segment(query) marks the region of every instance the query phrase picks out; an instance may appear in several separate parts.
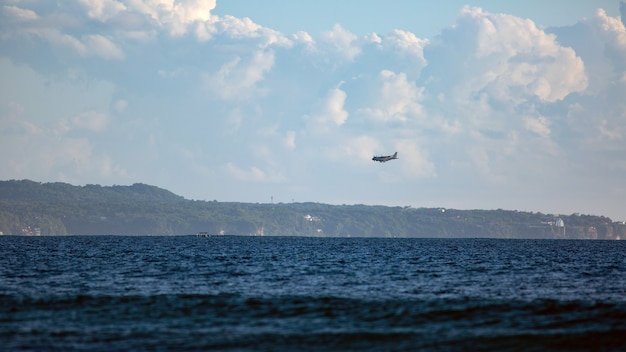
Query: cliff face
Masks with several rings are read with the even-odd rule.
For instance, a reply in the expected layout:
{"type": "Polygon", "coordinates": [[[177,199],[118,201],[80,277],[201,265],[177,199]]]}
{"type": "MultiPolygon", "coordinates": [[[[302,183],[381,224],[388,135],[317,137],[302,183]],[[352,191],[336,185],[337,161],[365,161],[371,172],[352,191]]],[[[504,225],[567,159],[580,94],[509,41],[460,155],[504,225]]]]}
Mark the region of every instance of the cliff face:
{"type": "Polygon", "coordinates": [[[275,235],[381,237],[467,237],[611,239],[626,238],[626,225],[613,222],[607,217],[574,214],[569,216],[502,210],[465,210],[354,205],[331,205],[315,203],[263,204],[208,202],[187,200],[166,190],[143,184],[104,187],[97,185],[75,186],[63,183],[40,183],[27,180],[0,181],[0,233],[17,235],[181,235],[202,232],[213,235],[275,235]]]}

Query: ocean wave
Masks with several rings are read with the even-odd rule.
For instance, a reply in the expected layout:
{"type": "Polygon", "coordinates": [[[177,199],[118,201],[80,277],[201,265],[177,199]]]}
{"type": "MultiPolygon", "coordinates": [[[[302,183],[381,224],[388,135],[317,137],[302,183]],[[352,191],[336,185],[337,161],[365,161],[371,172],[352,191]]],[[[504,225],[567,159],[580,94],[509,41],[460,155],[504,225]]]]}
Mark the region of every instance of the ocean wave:
{"type": "Polygon", "coordinates": [[[566,301],[544,300],[520,301],[463,299],[453,300],[371,300],[329,297],[294,296],[274,297],[251,297],[240,295],[203,295],[174,294],[170,295],[95,295],[55,296],[32,298],[1,295],[0,342],[17,350],[50,346],[68,347],[72,349],[90,346],[117,346],[123,349],[138,347],[131,345],[141,341],[141,346],[232,349],[280,346],[288,348],[322,346],[332,349],[357,349],[371,345],[401,349],[405,347],[439,348],[444,347],[482,346],[493,348],[591,346],[585,338],[609,347],[626,347],[626,341],[617,337],[626,332],[626,304],[586,301],[566,301]]]}

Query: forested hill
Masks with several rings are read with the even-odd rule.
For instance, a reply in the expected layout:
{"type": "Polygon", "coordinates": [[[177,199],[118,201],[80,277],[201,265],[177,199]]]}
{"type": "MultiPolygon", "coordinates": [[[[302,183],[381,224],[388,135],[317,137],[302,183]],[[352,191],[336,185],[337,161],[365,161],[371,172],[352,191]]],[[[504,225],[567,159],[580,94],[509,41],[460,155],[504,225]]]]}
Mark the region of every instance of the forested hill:
{"type": "Polygon", "coordinates": [[[181,235],[201,233],[212,235],[271,235],[382,237],[473,237],[538,238],[615,239],[626,238],[626,225],[612,221],[608,217],[574,214],[568,216],[504,210],[465,210],[355,205],[332,205],[315,203],[263,204],[188,200],[160,188],[143,184],[134,184],[130,186],[103,186],[97,185],[75,186],[64,183],[40,183],[27,180],[0,181],[0,232],[5,235],[181,235]]]}
{"type": "Polygon", "coordinates": [[[166,190],[153,186],[138,183],[131,186],[117,186],[103,187],[98,185],[75,186],[65,183],[40,183],[28,180],[24,180],[14,181],[0,181],[0,200],[7,200],[61,203],[66,203],[75,201],[88,202],[108,202],[112,203],[128,201],[130,199],[136,202],[168,202],[170,203],[184,201],[184,198],[166,190]]]}

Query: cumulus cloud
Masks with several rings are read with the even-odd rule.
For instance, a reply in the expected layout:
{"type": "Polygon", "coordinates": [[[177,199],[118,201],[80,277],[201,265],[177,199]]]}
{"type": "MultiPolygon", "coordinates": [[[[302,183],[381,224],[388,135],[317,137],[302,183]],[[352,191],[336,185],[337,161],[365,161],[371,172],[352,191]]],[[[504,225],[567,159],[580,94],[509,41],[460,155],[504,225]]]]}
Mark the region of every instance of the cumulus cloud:
{"type": "Polygon", "coordinates": [[[436,176],[436,166],[429,158],[427,153],[415,140],[399,140],[396,144],[396,149],[402,151],[402,155],[398,156],[402,158],[402,168],[403,176],[411,179],[416,178],[420,179],[423,178],[431,178],[436,176]]]}
{"type": "MultiPolygon", "coordinates": [[[[624,118],[626,114],[626,82],[622,79],[626,74],[626,28],[619,18],[608,16],[604,10],[598,9],[593,17],[580,20],[576,25],[550,29],[564,45],[570,46],[584,59],[586,72],[589,78],[589,86],[582,97],[570,103],[567,112],[567,126],[572,132],[581,136],[581,143],[578,147],[587,150],[610,150],[612,155],[617,150],[623,150],[617,144],[623,144],[623,139],[626,134],[626,124],[624,118]]],[[[562,143],[570,143],[567,139],[562,143]]]]}
{"type": "Polygon", "coordinates": [[[69,127],[74,127],[88,130],[98,132],[100,132],[104,130],[109,122],[109,117],[104,113],[91,110],[80,114],[70,119],[71,126],[69,127]]]}
{"type": "Polygon", "coordinates": [[[246,39],[250,38],[259,40],[258,47],[265,48],[273,45],[278,46],[289,47],[293,45],[292,41],[281,33],[277,31],[262,26],[257,24],[247,17],[242,19],[227,15],[222,18],[217,18],[214,22],[215,30],[212,32],[223,34],[233,39],[246,39]]]}
{"type": "Polygon", "coordinates": [[[575,49],[564,45],[555,35],[537,27],[532,21],[505,14],[490,13],[479,8],[464,7],[454,25],[444,30],[441,36],[424,48],[424,56],[428,64],[423,70],[418,84],[424,86],[426,99],[421,102],[428,116],[441,116],[446,123],[431,126],[446,134],[443,126],[454,127],[447,131],[454,133],[454,142],[472,146],[448,156],[455,165],[465,165],[489,182],[514,181],[511,169],[523,174],[539,172],[549,164],[548,159],[534,160],[535,156],[544,154],[549,150],[551,155],[563,150],[555,139],[561,138],[568,122],[562,118],[567,114],[568,99],[574,99],[588,90],[589,82],[585,62],[575,49]],[[521,169],[519,160],[533,160],[521,169]],[[541,143],[537,143],[532,137],[540,137],[546,140],[541,143]],[[510,162],[518,159],[517,165],[510,162]]]}
{"type": "Polygon", "coordinates": [[[561,46],[553,35],[547,34],[531,21],[504,14],[494,14],[486,12],[479,8],[465,7],[461,13],[456,25],[444,31],[440,41],[426,48],[429,64],[426,69],[427,79],[431,79],[431,87],[449,94],[454,94],[457,100],[471,101],[482,94],[487,94],[490,100],[500,103],[517,105],[534,100],[546,102],[556,102],[573,93],[583,91],[587,86],[587,78],[585,74],[583,62],[571,48],[561,46]]]}
{"type": "Polygon", "coordinates": [[[423,100],[424,88],[415,86],[415,82],[409,82],[405,73],[401,73],[397,74],[388,70],[382,70],[379,75],[380,86],[373,100],[375,106],[366,108],[360,110],[360,112],[375,120],[384,122],[397,121],[403,121],[421,115],[423,111],[420,101],[423,100]]]}
{"type": "Polygon", "coordinates": [[[285,144],[285,146],[289,149],[295,149],[296,147],[296,132],[294,131],[287,131],[284,138],[285,144]]]}
{"type": "Polygon", "coordinates": [[[3,8],[4,15],[10,18],[12,18],[18,21],[31,21],[35,20],[39,18],[35,11],[28,9],[24,9],[14,6],[5,5],[3,8]]]}
{"type": "Polygon", "coordinates": [[[532,117],[526,117],[524,120],[525,126],[528,130],[533,132],[539,135],[547,138],[550,134],[549,122],[545,117],[541,116],[536,118],[532,117]]]}
{"type": "Polygon", "coordinates": [[[225,165],[225,169],[228,174],[233,177],[240,181],[254,182],[269,183],[281,183],[285,181],[285,177],[279,173],[272,171],[265,171],[255,166],[253,166],[246,170],[237,166],[233,163],[228,163],[225,165]]]}
{"type": "MultiPolygon", "coordinates": [[[[34,135],[42,133],[41,128],[35,124],[23,118],[23,116],[25,109],[21,104],[11,101],[6,104],[6,106],[1,106],[0,115],[0,123],[2,128],[0,130],[7,137],[14,135],[34,135]]],[[[8,150],[12,149],[8,143],[3,150],[8,150]]]]}
{"type": "Polygon", "coordinates": [[[315,47],[315,41],[312,36],[308,33],[303,31],[298,31],[298,32],[292,35],[293,41],[300,44],[304,45],[308,50],[309,51],[313,51],[315,47]]]}
{"type": "Polygon", "coordinates": [[[264,75],[271,69],[274,63],[274,55],[273,51],[255,51],[248,60],[243,61],[241,57],[236,57],[223,65],[216,74],[206,74],[205,81],[210,91],[221,99],[226,100],[244,100],[263,93],[258,87],[258,83],[264,79],[264,75]]]}
{"type": "Polygon", "coordinates": [[[354,60],[361,52],[360,44],[357,36],[345,29],[340,24],[335,24],[332,30],[323,32],[320,39],[326,50],[335,57],[349,62],[354,60]]]}
{"type": "Polygon", "coordinates": [[[330,128],[340,126],[344,124],[348,118],[349,114],[344,108],[344,104],[347,96],[346,92],[340,89],[340,86],[329,90],[326,97],[322,102],[318,112],[311,116],[305,116],[305,118],[312,129],[319,132],[325,132],[330,128]]]}
{"type": "Polygon", "coordinates": [[[87,8],[87,13],[89,17],[104,22],[114,17],[120,13],[127,10],[127,8],[122,2],[115,0],[79,0],[80,3],[87,8]]]}
{"type": "Polygon", "coordinates": [[[11,150],[11,153],[0,153],[0,162],[5,166],[0,173],[0,178],[11,179],[15,178],[54,179],[67,182],[83,182],[84,177],[101,180],[110,177],[122,177],[126,176],[126,170],[108,156],[94,152],[94,145],[86,138],[69,135],[68,131],[72,128],[81,128],[100,132],[106,123],[107,117],[92,111],[81,114],[66,121],[61,121],[50,127],[43,126],[26,119],[24,107],[16,103],[10,103],[4,109],[0,109],[0,130],[4,131],[0,144],[3,150],[11,150]],[[71,126],[67,126],[68,121],[71,126]]]}
{"type": "Polygon", "coordinates": [[[379,152],[382,148],[381,142],[377,139],[371,136],[363,135],[353,137],[341,143],[340,147],[335,149],[333,153],[329,153],[329,159],[336,161],[340,161],[351,160],[363,165],[367,164],[371,164],[371,160],[372,156],[379,152]]]}
{"type": "Polygon", "coordinates": [[[141,14],[148,15],[159,27],[166,28],[172,36],[177,36],[184,35],[192,25],[202,22],[212,21],[211,11],[215,8],[216,4],[215,0],[184,0],[180,1],[168,0],[158,0],[154,1],[150,0],[145,1],[139,0],[133,0],[128,3],[129,10],[135,11],[141,14]]]}
{"type": "Polygon", "coordinates": [[[423,68],[426,64],[426,60],[423,53],[424,49],[430,42],[428,39],[419,38],[413,33],[397,29],[396,29],[386,36],[384,41],[381,40],[380,42],[386,50],[405,56],[412,57],[417,63],[418,68],[423,68]]]}
{"type": "Polygon", "coordinates": [[[0,38],[0,40],[7,41],[12,40],[18,42],[23,40],[38,39],[43,40],[53,46],[65,50],[69,50],[83,57],[98,57],[104,59],[108,59],[119,60],[124,58],[123,51],[109,38],[100,34],[86,34],[81,36],[77,36],[63,32],[65,29],[62,22],[58,23],[50,19],[45,19],[38,15],[32,10],[23,9],[13,6],[5,6],[3,15],[6,16],[8,21],[14,21],[23,22],[22,25],[14,27],[5,32],[0,38]]]}
{"type": "MultiPolygon", "coordinates": [[[[475,189],[492,192],[494,201],[531,182],[540,185],[526,196],[541,198],[547,189],[557,189],[563,198],[593,178],[580,170],[594,169],[604,180],[604,192],[618,192],[626,169],[614,160],[625,157],[624,140],[626,133],[626,32],[622,18],[609,16],[602,9],[571,26],[545,29],[529,20],[472,7],[461,8],[457,19],[438,36],[426,39],[401,29],[358,36],[338,24],[316,36],[303,31],[288,36],[246,18],[214,15],[215,0],[75,0],[74,4],[12,1],[0,8],[0,70],[5,82],[0,99],[3,146],[23,146],[24,155],[2,155],[3,166],[26,179],[30,173],[68,180],[88,176],[126,179],[130,173],[149,182],[169,164],[193,181],[176,187],[158,184],[189,196],[198,190],[192,184],[227,180],[234,185],[250,184],[245,193],[324,188],[327,184],[352,183],[357,172],[364,184],[389,181],[396,194],[422,200],[417,184],[428,181],[436,201],[467,195],[480,202],[483,195],[470,192],[475,189]],[[397,151],[401,160],[383,165],[371,163],[372,155],[397,151]],[[331,168],[334,175],[313,175],[313,171],[331,168]],[[132,155],[142,155],[140,168],[131,162],[132,155]],[[41,75],[31,75],[20,67],[30,67],[41,75]]],[[[234,190],[218,189],[223,197],[234,190]]],[[[394,197],[392,191],[379,197],[394,197]]]]}
{"type": "Polygon", "coordinates": [[[119,99],[115,101],[113,106],[116,112],[120,113],[125,111],[128,107],[128,101],[123,99],[119,99]]]}
{"type": "Polygon", "coordinates": [[[121,49],[116,46],[110,39],[105,37],[101,35],[88,35],[83,38],[83,44],[77,48],[79,52],[83,55],[90,56],[95,56],[100,57],[106,59],[117,59],[119,60],[124,58],[124,54],[121,49]]]}

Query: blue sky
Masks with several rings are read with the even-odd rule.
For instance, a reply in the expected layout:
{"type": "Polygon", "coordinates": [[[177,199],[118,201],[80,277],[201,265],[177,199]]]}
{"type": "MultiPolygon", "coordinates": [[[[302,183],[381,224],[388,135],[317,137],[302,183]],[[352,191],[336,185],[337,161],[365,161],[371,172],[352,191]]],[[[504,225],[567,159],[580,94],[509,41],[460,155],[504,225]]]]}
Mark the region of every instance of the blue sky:
{"type": "Polygon", "coordinates": [[[259,24],[289,34],[302,31],[315,35],[327,30],[337,23],[359,36],[374,32],[385,35],[395,29],[410,31],[419,37],[432,38],[439,34],[443,28],[453,25],[461,9],[466,5],[482,8],[494,13],[504,13],[531,19],[540,27],[573,25],[582,18],[592,17],[596,9],[603,8],[611,17],[619,16],[619,0],[585,0],[581,1],[561,0],[535,0],[521,1],[481,0],[470,2],[463,0],[430,1],[402,0],[385,1],[377,0],[343,0],[339,1],[325,0],[309,1],[275,0],[267,2],[255,0],[230,0],[218,2],[214,12],[217,16],[232,15],[240,18],[249,17],[259,24]]]}
{"type": "Polygon", "coordinates": [[[162,187],[190,199],[251,202],[310,202],[474,209],[506,209],[561,214],[579,213],[610,216],[613,220],[626,220],[626,32],[624,25],[626,6],[619,1],[444,1],[305,1],[199,0],[70,0],[65,2],[1,0],[0,9],[0,179],[20,179],[77,184],[125,185],[140,182],[162,187]],[[400,159],[382,164],[373,162],[370,157],[397,151],[400,159]]]}

